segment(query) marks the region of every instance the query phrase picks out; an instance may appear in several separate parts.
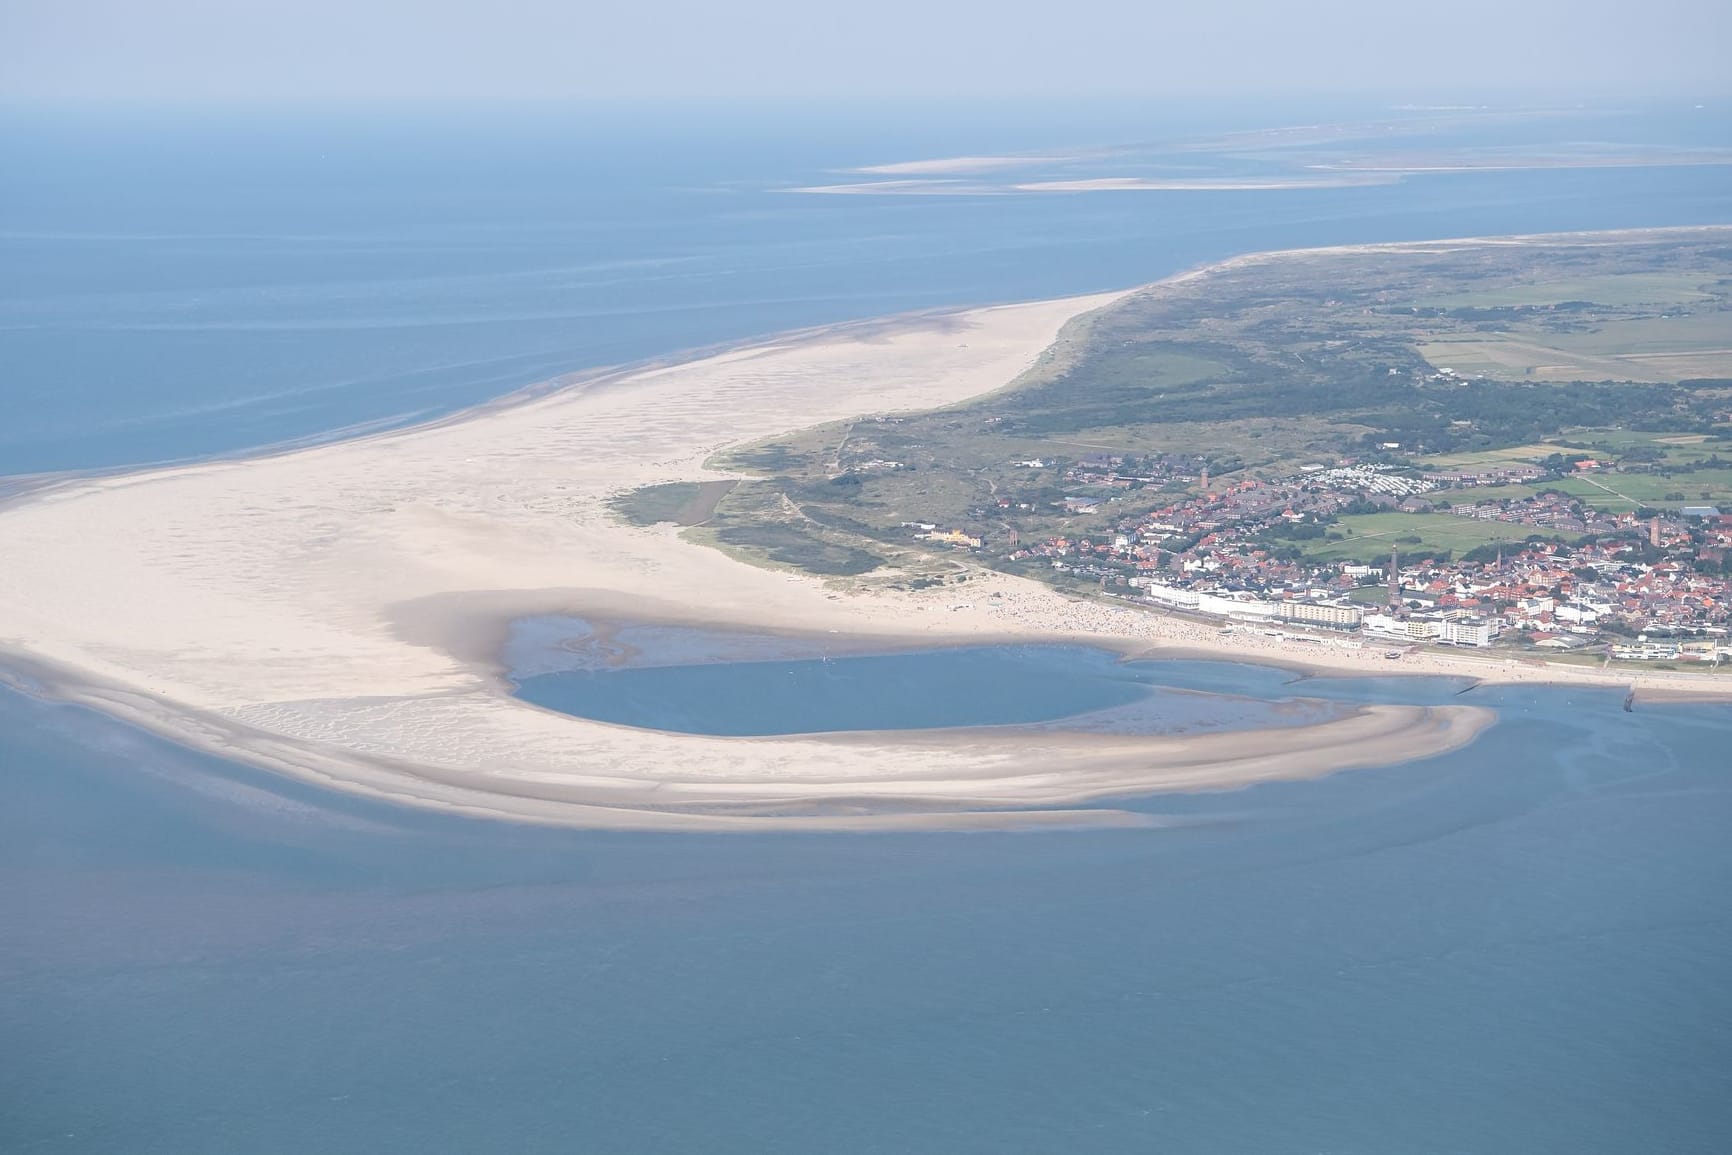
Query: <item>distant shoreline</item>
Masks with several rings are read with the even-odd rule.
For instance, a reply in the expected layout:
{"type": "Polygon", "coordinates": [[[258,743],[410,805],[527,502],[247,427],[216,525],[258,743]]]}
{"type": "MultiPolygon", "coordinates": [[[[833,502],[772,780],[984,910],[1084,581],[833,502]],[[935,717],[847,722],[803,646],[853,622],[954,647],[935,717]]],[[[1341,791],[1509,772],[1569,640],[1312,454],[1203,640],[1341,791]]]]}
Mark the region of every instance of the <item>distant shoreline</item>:
{"type": "MultiPolygon", "coordinates": [[[[838,326],[728,349],[697,360],[581,377],[581,386],[530,391],[425,425],[255,456],[64,480],[0,504],[0,650],[54,696],[89,705],[186,744],[340,789],[435,808],[536,823],[660,830],[869,829],[1147,823],[1127,811],[1066,809],[1064,804],[1159,791],[1226,788],[1426,757],[1470,742],[1495,716],[1472,706],[1375,706],[1318,726],[1157,739],[1075,734],[999,735],[967,731],[728,739],[632,730],[545,711],[510,697],[499,666],[503,632],[514,618],[561,612],[926,645],[1067,640],[1153,656],[1204,656],[1332,674],[1425,673],[1484,681],[1642,687],[1642,694],[1728,695],[1689,676],[1504,666],[1438,653],[1390,663],[1377,654],[1305,653],[1133,608],[1077,599],[1024,579],[977,571],[968,585],[900,594],[837,589],[814,577],[757,569],[682,539],[675,528],[621,525],[608,506],[613,493],[647,484],[724,479],[705,463],[720,449],[828,420],[946,405],[1000,389],[1059,349],[1068,323],[1124,295],[1116,293],[838,326]]],[[[1534,243],[1528,236],[1363,245],[1245,255],[1159,282],[1172,288],[1216,271],[1300,256],[1534,243]]],[[[1588,244],[1704,229],[1567,234],[1588,244]]]]}

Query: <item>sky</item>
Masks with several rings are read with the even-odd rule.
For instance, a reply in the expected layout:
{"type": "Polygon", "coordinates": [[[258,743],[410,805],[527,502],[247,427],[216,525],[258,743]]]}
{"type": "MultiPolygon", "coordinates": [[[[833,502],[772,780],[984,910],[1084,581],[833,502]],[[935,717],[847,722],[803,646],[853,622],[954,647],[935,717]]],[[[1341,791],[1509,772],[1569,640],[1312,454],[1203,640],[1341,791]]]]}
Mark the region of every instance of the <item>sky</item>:
{"type": "Polygon", "coordinates": [[[1732,4],[1721,0],[1190,0],[861,0],[846,4],[803,0],[0,0],[0,102],[293,102],[539,100],[696,101],[1018,96],[1375,94],[1423,98],[1488,96],[1713,98],[1732,87],[1732,4]]]}

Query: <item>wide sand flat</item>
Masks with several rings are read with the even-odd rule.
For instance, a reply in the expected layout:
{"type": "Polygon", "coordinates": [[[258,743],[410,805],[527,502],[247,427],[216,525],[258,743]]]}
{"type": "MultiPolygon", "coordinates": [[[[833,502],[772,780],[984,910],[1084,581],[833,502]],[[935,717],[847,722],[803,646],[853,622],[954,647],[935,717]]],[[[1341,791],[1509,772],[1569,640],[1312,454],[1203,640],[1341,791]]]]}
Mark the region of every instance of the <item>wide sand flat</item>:
{"type": "MultiPolygon", "coordinates": [[[[1375,707],[1321,726],[1186,738],[1139,739],[991,730],[785,738],[710,738],[621,728],[551,713],[509,697],[492,655],[506,620],[558,610],[914,641],[996,637],[1086,637],[1132,648],[1150,643],[1221,649],[1213,630],[1133,610],[1080,603],[1027,581],[981,574],[964,603],[944,589],[909,595],[840,592],[813,578],[760,570],[680,539],[674,529],[623,526],[606,509],[610,494],[646,483],[720,478],[703,463],[721,448],[830,419],[947,404],[1004,386],[1037,361],[1069,319],[1113,300],[1110,294],[849,327],[665,367],[620,374],[418,428],[269,456],[67,482],[0,509],[0,648],[55,690],[184,741],[341,787],[423,804],[551,822],[667,828],[800,823],[807,826],[967,825],[1005,820],[981,807],[1038,806],[1160,789],[1215,788],[1400,760],[1469,742],[1491,715],[1471,708],[1375,707]]],[[[1127,821],[1118,812],[1046,810],[1015,821],[1127,821]]],[[[1289,660],[1316,655],[1255,642],[1228,655],[1289,660]]],[[[1329,665],[1378,667],[1369,656],[1338,654],[1329,665]]]]}

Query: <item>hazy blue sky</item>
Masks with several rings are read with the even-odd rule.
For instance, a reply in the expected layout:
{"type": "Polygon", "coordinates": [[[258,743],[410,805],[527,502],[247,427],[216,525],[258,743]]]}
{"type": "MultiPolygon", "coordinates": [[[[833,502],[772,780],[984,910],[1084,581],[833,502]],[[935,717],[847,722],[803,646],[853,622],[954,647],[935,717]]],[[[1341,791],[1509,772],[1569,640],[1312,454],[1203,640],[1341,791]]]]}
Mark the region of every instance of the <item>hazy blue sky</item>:
{"type": "Polygon", "coordinates": [[[201,99],[500,98],[881,96],[899,94],[1329,92],[1468,96],[1485,87],[1572,96],[1641,93],[1690,97],[1725,92],[1732,69],[1732,3],[1722,0],[1192,0],[866,0],[845,4],[775,0],[47,0],[0,0],[0,99],[201,99]]]}

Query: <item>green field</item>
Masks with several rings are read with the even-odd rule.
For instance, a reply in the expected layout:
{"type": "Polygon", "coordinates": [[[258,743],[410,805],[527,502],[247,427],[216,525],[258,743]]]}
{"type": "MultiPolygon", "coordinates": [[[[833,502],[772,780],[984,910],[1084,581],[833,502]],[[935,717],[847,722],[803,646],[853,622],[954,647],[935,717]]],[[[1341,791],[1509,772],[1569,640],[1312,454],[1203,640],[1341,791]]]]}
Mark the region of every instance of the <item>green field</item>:
{"type": "Polygon", "coordinates": [[[1674,509],[1684,505],[1709,504],[1732,509],[1732,441],[1714,434],[1608,429],[1571,430],[1554,441],[1485,451],[1427,456],[1418,462],[1425,469],[1471,468],[1513,462],[1538,463],[1559,454],[1593,455],[1603,461],[1624,462],[1628,468],[1596,470],[1543,482],[1474,488],[1462,491],[1461,500],[1522,499],[1547,489],[1570,494],[1590,507],[1617,514],[1639,508],[1674,509]],[[1697,467],[1716,458],[1728,464],[1697,467]]]}
{"type": "Polygon", "coordinates": [[[1483,486],[1446,492],[1443,496],[1466,503],[1476,504],[1489,500],[1519,500],[1531,497],[1545,490],[1559,488],[1555,482],[1544,483],[1494,486],[1483,486]]]}
{"type": "Polygon", "coordinates": [[[1420,308],[1494,308],[1553,305],[1568,302],[1589,302],[1610,306],[1687,304],[1713,299],[1712,281],[1696,274],[1642,273],[1624,273],[1604,276],[1572,277],[1503,285],[1484,289],[1429,296],[1415,302],[1420,308]]]}
{"type": "Polygon", "coordinates": [[[1681,506],[1706,504],[1732,508],[1732,469],[1703,469],[1669,476],[1647,474],[1595,473],[1565,478],[1546,486],[1580,498],[1585,504],[1614,513],[1645,507],[1657,509],[1675,509],[1681,506]]]}
{"type": "Polygon", "coordinates": [[[1707,433],[1644,431],[1609,428],[1585,428],[1564,431],[1554,439],[1531,444],[1427,455],[1422,462],[1425,468],[1451,469],[1501,465],[1513,462],[1537,463],[1555,454],[1572,452],[1613,459],[1635,452],[1648,451],[1659,453],[1664,461],[1677,464],[1690,464],[1715,455],[1732,459],[1732,439],[1707,433]]]}
{"type": "Polygon", "coordinates": [[[1668,460],[1680,462],[1695,461],[1714,453],[1732,457],[1732,439],[1705,433],[1677,433],[1615,429],[1597,430],[1574,431],[1566,438],[1572,445],[1581,444],[1593,449],[1602,449],[1614,455],[1640,449],[1653,449],[1664,453],[1668,460]]]}
{"type": "Polygon", "coordinates": [[[1451,453],[1430,454],[1424,457],[1423,464],[1427,469],[1457,469],[1508,465],[1512,463],[1535,463],[1564,450],[1563,444],[1555,442],[1538,443],[1451,453]]]}
{"type": "Polygon", "coordinates": [[[1597,472],[1531,484],[1480,487],[1451,492],[1450,496],[1475,504],[1488,500],[1520,500],[1545,491],[1563,492],[1577,498],[1586,506],[1614,514],[1642,508],[1673,510],[1685,505],[1713,505],[1732,512],[1732,469],[1703,470],[1669,476],[1608,472],[1597,472]]]}
{"type": "Polygon", "coordinates": [[[1354,561],[1367,564],[1386,561],[1392,547],[1411,560],[1449,551],[1456,556],[1479,545],[1498,543],[1518,543],[1539,532],[1534,527],[1459,517],[1441,513],[1415,514],[1386,512],[1343,517],[1331,530],[1346,535],[1341,539],[1302,542],[1303,555],[1311,561],[1354,561]],[[1419,541],[1401,540],[1416,537],[1419,541]]]}
{"type": "Polygon", "coordinates": [[[1432,365],[1462,374],[1536,381],[1621,380],[1654,382],[1732,377],[1732,329],[1725,312],[1714,310],[1696,314],[1631,318],[1605,318],[1583,331],[1555,331],[1533,323],[1520,323],[1496,330],[1441,334],[1421,341],[1418,350],[1432,365]]]}

